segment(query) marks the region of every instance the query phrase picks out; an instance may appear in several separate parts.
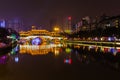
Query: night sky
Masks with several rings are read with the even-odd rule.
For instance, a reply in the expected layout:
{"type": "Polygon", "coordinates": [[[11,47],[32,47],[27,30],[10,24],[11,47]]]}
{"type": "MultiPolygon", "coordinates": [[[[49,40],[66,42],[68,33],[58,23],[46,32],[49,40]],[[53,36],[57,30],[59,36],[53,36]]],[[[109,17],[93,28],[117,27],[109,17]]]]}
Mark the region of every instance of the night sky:
{"type": "Polygon", "coordinates": [[[50,20],[55,18],[56,19],[62,20],[64,18],[68,16],[72,16],[72,20],[75,22],[76,20],[76,22],[80,20],[80,18],[87,16],[93,17],[102,15],[104,13],[111,16],[114,15],[119,15],[120,13],[120,0],[87,0],[0,0],[0,17],[3,18],[21,18],[26,24],[33,25],[45,25],[45,27],[47,27],[49,23],[50,20]]]}

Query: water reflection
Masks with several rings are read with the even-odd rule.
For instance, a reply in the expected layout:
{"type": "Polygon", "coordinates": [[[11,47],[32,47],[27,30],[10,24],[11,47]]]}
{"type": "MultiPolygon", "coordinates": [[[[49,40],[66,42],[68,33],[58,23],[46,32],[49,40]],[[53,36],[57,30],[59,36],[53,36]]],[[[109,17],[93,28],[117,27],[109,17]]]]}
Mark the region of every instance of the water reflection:
{"type": "Polygon", "coordinates": [[[64,62],[66,64],[72,64],[72,60],[71,56],[72,52],[72,48],[71,48],[67,46],[66,45],[65,51],[66,55],[65,53],[64,62]]]}
{"type": "Polygon", "coordinates": [[[49,45],[20,45],[20,54],[25,54],[38,55],[45,55],[49,53],[50,52],[54,53],[54,55],[59,55],[60,51],[61,51],[61,47],[63,47],[63,45],[61,44],[57,44],[55,45],[51,44],[49,45]]]}
{"type": "MultiPolygon", "coordinates": [[[[22,58],[21,57],[22,55],[29,54],[33,56],[38,55],[40,56],[41,55],[49,56],[50,53],[55,56],[59,56],[55,58],[60,58],[60,61],[64,64],[85,64],[98,63],[105,66],[114,68],[115,69],[119,70],[120,68],[120,62],[119,47],[115,48],[114,47],[102,46],[91,45],[87,46],[89,45],[77,44],[50,44],[48,45],[18,45],[14,48],[7,54],[0,56],[0,64],[6,64],[11,62],[18,63],[20,62],[22,58]]],[[[53,56],[52,58],[54,58],[53,56]]]]}
{"type": "Polygon", "coordinates": [[[19,61],[18,57],[19,51],[19,46],[18,45],[12,49],[10,49],[12,50],[7,53],[2,54],[4,55],[0,55],[0,64],[7,64],[9,61],[14,60],[12,61],[18,62],[19,61]]]}
{"type": "Polygon", "coordinates": [[[119,47],[115,48],[116,47],[101,46],[91,45],[87,46],[89,45],[76,44],[74,45],[73,45],[72,49],[74,49],[74,51],[76,54],[76,58],[82,63],[86,63],[87,64],[91,62],[96,62],[108,67],[108,66],[115,69],[120,70],[120,55],[119,50],[120,48],[119,47]]]}
{"type": "Polygon", "coordinates": [[[15,47],[10,51],[10,55],[15,55],[19,53],[19,45],[15,45],[17,46],[15,47]]]}
{"type": "Polygon", "coordinates": [[[92,56],[85,54],[79,54],[78,50],[77,52],[76,50],[76,57],[80,63],[89,64],[90,62],[94,62],[95,60],[92,56]]]}
{"type": "Polygon", "coordinates": [[[115,48],[116,47],[102,46],[91,45],[75,44],[50,44],[48,45],[20,45],[16,47],[18,48],[13,48],[15,49],[11,51],[11,54],[13,54],[17,53],[15,56],[11,56],[14,57],[14,62],[19,62],[19,56],[17,55],[19,52],[22,55],[26,54],[35,55],[49,55],[51,52],[54,56],[58,56],[63,55],[63,63],[67,64],[80,63],[85,64],[89,64],[95,62],[99,63],[103,65],[108,66],[113,68],[118,69],[120,68],[120,58],[119,53],[120,49],[119,47],[115,48]]]}
{"type": "Polygon", "coordinates": [[[106,76],[106,79],[111,79],[110,77],[112,77],[112,80],[117,74],[119,78],[120,64],[120,58],[118,55],[118,51],[116,55],[112,55],[114,54],[110,52],[107,52],[106,47],[102,46],[103,47],[98,46],[94,46],[92,45],[88,46],[79,44],[50,44],[48,45],[38,45],[40,46],[34,45],[18,45],[7,54],[1,55],[0,58],[0,80],[24,80],[24,79],[28,80],[33,79],[31,80],[36,80],[40,79],[45,80],[49,80],[58,79],[59,76],[60,78],[60,80],[65,79],[69,80],[80,79],[85,79],[87,75],[89,77],[94,76],[92,77],[96,80],[100,77],[100,80],[105,78],[106,76]],[[97,77],[98,78],[94,78],[96,75],[97,77]],[[106,49],[101,49],[104,47],[106,49]],[[113,76],[108,76],[111,75],[113,76]],[[54,78],[53,76],[54,74],[54,78]]]}
{"type": "Polygon", "coordinates": [[[7,64],[9,57],[6,53],[5,55],[0,56],[0,64],[7,64]]]}

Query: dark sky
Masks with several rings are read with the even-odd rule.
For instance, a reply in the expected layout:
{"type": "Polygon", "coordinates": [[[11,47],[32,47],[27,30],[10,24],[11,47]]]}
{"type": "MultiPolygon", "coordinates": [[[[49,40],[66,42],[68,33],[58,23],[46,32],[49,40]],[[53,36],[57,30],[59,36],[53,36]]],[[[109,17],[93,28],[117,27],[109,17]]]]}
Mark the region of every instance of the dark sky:
{"type": "Polygon", "coordinates": [[[0,17],[5,18],[19,17],[22,18],[28,25],[28,23],[34,25],[45,25],[45,26],[49,24],[49,20],[54,19],[52,18],[62,19],[68,16],[72,16],[73,21],[76,21],[85,16],[90,16],[92,17],[102,15],[104,13],[111,16],[112,15],[119,15],[120,13],[120,0],[0,0],[0,17]]]}

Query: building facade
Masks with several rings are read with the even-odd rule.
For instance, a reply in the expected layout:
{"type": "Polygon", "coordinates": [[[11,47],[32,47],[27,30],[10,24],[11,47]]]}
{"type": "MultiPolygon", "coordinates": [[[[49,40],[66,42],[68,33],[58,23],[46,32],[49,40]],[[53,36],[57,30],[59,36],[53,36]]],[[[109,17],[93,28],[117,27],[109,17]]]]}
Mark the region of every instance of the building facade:
{"type": "Polygon", "coordinates": [[[18,32],[22,30],[23,30],[23,24],[22,20],[18,19],[0,19],[0,27],[6,28],[10,28],[18,32]]]}

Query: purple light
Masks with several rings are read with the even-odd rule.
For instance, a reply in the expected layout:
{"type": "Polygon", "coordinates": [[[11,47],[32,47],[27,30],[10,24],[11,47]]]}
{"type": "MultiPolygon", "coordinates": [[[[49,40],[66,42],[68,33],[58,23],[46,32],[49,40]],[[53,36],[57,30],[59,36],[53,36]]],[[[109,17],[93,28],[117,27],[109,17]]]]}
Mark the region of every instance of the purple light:
{"type": "Polygon", "coordinates": [[[5,64],[7,60],[7,56],[3,55],[5,56],[1,56],[0,59],[0,64],[5,64]]]}
{"type": "Polygon", "coordinates": [[[42,42],[41,38],[37,37],[32,40],[32,45],[40,45],[42,42]]]}
{"type": "Polygon", "coordinates": [[[108,41],[111,41],[112,40],[111,37],[108,37],[108,41]]]}
{"type": "Polygon", "coordinates": [[[6,59],[6,56],[2,56],[1,59],[6,59]]]}
{"type": "Polygon", "coordinates": [[[113,53],[117,52],[118,51],[114,48],[110,48],[110,52],[113,53]]]}

